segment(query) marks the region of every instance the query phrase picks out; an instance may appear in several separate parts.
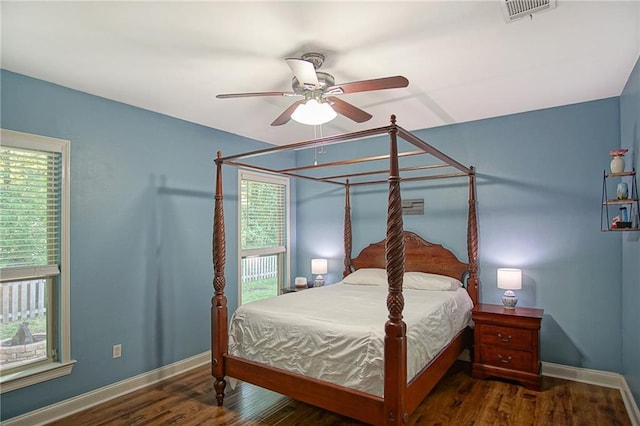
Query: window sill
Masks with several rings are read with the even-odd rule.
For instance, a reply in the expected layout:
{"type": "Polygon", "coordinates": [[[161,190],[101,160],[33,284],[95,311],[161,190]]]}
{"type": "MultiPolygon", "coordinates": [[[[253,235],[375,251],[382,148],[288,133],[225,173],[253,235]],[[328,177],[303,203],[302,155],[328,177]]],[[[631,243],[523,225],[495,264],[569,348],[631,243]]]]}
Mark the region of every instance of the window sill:
{"type": "Polygon", "coordinates": [[[46,381],[67,375],[71,373],[75,360],[64,362],[57,362],[35,367],[18,372],[6,375],[0,378],[0,394],[1,394],[46,381]]]}

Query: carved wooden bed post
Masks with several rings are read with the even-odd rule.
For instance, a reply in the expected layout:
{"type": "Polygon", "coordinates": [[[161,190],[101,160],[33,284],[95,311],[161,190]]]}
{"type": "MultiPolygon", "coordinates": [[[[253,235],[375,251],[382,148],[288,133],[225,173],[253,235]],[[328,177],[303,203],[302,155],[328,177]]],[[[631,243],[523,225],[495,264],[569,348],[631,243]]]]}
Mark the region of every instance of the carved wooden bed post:
{"type": "Polygon", "coordinates": [[[393,114],[391,118],[390,137],[390,167],[388,180],[389,184],[386,244],[385,250],[387,274],[389,291],[387,299],[388,319],[385,325],[384,356],[384,425],[401,425],[405,423],[408,416],[405,405],[405,397],[407,382],[406,355],[407,357],[406,325],[402,319],[404,304],[402,289],[404,270],[404,247],[402,213],[398,159],[396,118],[393,114]]]}
{"type": "Polygon", "coordinates": [[[350,189],[349,180],[347,180],[345,188],[345,207],[344,230],[344,265],[343,278],[350,274],[352,268],[351,263],[352,241],[351,215],[350,212],[350,189]]]}
{"type": "Polygon", "coordinates": [[[215,378],[214,386],[216,393],[217,405],[222,407],[226,385],[225,374],[224,355],[228,350],[228,314],[227,299],[224,293],[226,281],[224,273],[226,257],[224,216],[223,207],[222,172],[221,152],[218,150],[216,162],[217,169],[213,232],[213,260],[214,274],[213,285],[215,293],[211,301],[211,322],[212,374],[215,378]]]}
{"type": "Polygon", "coordinates": [[[478,284],[478,266],[477,262],[478,256],[478,233],[476,209],[475,178],[475,171],[474,167],[470,167],[471,171],[469,175],[469,197],[467,242],[468,250],[469,274],[467,281],[467,290],[475,306],[479,303],[478,284]]]}

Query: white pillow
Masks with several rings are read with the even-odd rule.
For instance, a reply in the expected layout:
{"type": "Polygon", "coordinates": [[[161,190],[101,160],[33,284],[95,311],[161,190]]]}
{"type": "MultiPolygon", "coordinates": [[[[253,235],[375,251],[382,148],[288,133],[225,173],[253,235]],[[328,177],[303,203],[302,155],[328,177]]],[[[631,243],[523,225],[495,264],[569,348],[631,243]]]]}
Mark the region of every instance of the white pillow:
{"type": "MultiPolygon", "coordinates": [[[[405,272],[403,279],[403,288],[407,289],[437,291],[454,291],[463,286],[459,280],[454,278],[442,275],[419,272],[405,272]]],[[[353,272],[343,279],[343,283],[347,284],[356,285],[387,286],[387,274],[385,269],[373,268],[362,268],[353,272]]]]}
{"type": "Polygon", "coordinates": [[[371,268],[362,268],[355,271],[347,276],[343,278],[343,283],[347,284],[358,285],[387,286],[387,275],[385,269],[371,268]]]}
{"type": "Polygon", "coordinates": [[[458,280],[454,278],[442,275],[419,272],[405,272],[403,280],[403,288],[407,289],[441,291],[454,291],[463,286],[462,283],[458,280]]]}

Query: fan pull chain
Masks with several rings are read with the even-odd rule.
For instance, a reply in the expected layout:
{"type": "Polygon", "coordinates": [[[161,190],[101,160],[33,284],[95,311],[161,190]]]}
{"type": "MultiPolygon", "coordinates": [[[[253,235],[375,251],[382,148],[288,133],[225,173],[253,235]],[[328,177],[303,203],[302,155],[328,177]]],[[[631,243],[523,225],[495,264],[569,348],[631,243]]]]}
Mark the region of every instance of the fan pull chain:
{"type": "MultiPolygon", "coordinates": [[[[317,145],[314,149],[314,166],[318,166],[318,154],[325,154],[326,152],[323,145],[321,145],[319,151],[317,145]]],[[[313,126],[314,130],[314,139],[321,138],[323,137],[322,129],[322,125],[315,125],[313,126]]]]}

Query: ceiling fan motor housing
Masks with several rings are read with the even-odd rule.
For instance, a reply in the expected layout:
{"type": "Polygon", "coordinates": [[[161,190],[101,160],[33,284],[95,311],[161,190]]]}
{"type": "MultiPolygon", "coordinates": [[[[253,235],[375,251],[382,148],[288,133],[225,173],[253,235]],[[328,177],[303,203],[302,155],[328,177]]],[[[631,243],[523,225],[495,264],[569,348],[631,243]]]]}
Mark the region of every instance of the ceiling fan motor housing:
{"type": "Polygon", "coordinates": [[[323,54],[315,52],[309,52],[311,53],[306,53],[301,55],[301,59],[305,60],[306,61],[311,62],[316,70],[320,68],[324,62],[325,61],[325,57],[323,54]]]}
{"type": "Polygon", "coordinates": [[[304,95],[310,91],[317,91],[322,92],[326,87],[335,86],[335,80],[333,76],[327,73],[316,71],[317,76],[319,85],[317,89],[309,88],[299,82],[297,78],[295,77],[292,78],[292,88],[296,94],[304,95]]]}

